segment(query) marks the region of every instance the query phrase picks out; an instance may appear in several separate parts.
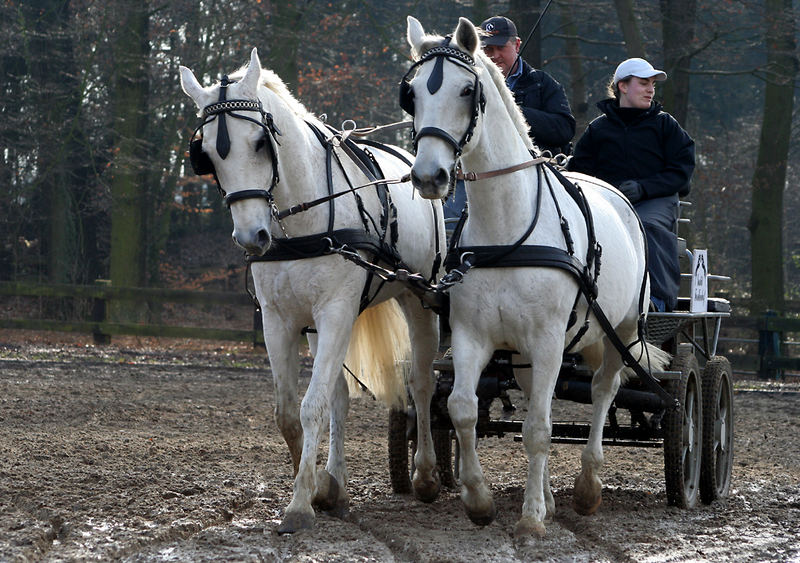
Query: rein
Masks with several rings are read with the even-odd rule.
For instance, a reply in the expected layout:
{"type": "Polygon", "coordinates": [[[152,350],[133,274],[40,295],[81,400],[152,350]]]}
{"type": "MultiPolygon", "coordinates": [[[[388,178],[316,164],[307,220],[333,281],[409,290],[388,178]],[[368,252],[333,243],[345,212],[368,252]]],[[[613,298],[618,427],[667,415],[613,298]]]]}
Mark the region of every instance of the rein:
{"type": "Polygon", "coordinates": [[[399,178],[391,179],[379,179],[357,186],[345,191],[338,192],[318,198],[309,202],[304,202],[278,212],[276,216],[279,220],[305,211],[316,206],[330,201],[344,195],[352,194],[353,192],[364,188],[381,184],[397,184],[409,181],[411,175],[407,174],[399,178]]]}
{"type": "Polygon", "coordinates": [[[475,173],[477,172],[463,172],[459,167],[456,172],[456,180],[473,181],[487,179],[503,175],[508,174],[550,161],[550,159],[546,157],[538,157],[531,160],[515,165],[501,169],[485,172],[475,173]]]}

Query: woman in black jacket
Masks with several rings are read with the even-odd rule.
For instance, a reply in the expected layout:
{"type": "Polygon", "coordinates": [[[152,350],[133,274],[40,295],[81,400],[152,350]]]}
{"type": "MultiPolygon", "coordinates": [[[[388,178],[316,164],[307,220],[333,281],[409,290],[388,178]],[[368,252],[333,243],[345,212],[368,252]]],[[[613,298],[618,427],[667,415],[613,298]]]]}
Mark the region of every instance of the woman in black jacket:
{"type": "Polygon", "coordinates": [[[603,113],[591,122],[575,147],[573,156],[568,166],[569,170],[595,176],[617,187],[633,204],[643,223],[647,239],[652,302],[658,311],[671,310],[676,306],[680,277],[675,226],[679,196],[686,196],[690,189],[690,181],[695,165],[695,143],[673,117],[662,110],[662,106],[654,100],[655,82],[665,80],[667,74],[653,67],[642,58],[624,60],[617,68],[609,88],[610,98],[596,104],[603,113]]]}

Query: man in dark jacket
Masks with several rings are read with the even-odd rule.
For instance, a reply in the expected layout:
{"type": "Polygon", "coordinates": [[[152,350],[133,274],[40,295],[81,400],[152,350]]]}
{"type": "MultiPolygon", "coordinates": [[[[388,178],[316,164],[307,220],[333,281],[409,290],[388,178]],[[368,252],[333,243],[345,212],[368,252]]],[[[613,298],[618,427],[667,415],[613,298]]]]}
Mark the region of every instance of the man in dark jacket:
{"type": "Polygon", "coordinates": [[[495,16],[484,21],[480,26],[483,31],[482,46],[485,54],[499,67],[506,79],[507,84],[514,94],[516,102],[520,107],[530,127],[530,135],[535,144],[541,149],[550,151],[553,155],[560,153],[569,154],[569,144],[575,132],[575,122],[563,87],[546,72],[534,69],[519,56],[521,41],[517,34],[516,25],[509,19],[502,16],[495,16]]]}
{"type": "Polygon", "coordinates": [[[568,165],[569,170],[584,173],[601,179],[618,188],[632,203],[643,224],[647,238],[652,300],[657,310],[672,310],[676,305],[680,279],[675,223],[679,196],[688,196],[691,178],[695,165],[695,143],[671,115],[663,111],[660,103],[654,101],[655,83],[666,79],[666,73],[653,67],[644,59],[632,58],[619,64],[609,87],[610,98],[596,104],[603,114],[591,122],[575,146],[574,154],[568,165]]]}

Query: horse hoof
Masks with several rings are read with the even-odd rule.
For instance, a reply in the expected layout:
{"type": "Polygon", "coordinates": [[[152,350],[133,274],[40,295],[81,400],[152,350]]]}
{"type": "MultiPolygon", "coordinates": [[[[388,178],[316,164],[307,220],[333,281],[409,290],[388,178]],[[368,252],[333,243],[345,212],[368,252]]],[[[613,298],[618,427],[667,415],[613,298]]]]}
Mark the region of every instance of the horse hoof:
{"type": "Polygon", "coordinates": [[[277,530],[280,535],[292,533],[306,529],[313,529],[315,521],[315,516],[313,512],[309,513],[287,512],[277,530]]]}
{"type": "Polygon", "coordinates": [[[520,539],[529,537],[544,538],[545,536],[546,530],[543,522],[536,521],[530,516],[523,516],[517,523],[514,530],[514,537],[520,539]]]}
{"type": "Polygon", "coordinates": [[[583,473],[576,478],[573,495],[573,504],[574,508],[577,513],[585,516],[594,514],[602,503],[602,486],[599,479],[593,479],[583,478],[583,473]]]}
{"type": "Polygon", "coordinates": [[[418,472],[413,483],[413,489],[415,498],[424,503],[431,503],[436,500],[441,490],[441,482],[437,473],[434,471],[433,478],[427,481],[424,481],[418,477],[418,472]]]}
{"type": "Polygon", "coordinates": [[[480,512],[467,510],[467,514],[470,520],[475,524],[482,527],[486,526],[492,523],[496,516],[496,508],[494,503],[492,500],[489,510],[480,512]]]}
{"type": "Polygon", "coordinates": [[[325,511],[331,511],[336,509],[339,504],[340,486],[337,480],[326,470],[319,470],[317,473],[317,489],[314,497],[313,504],[318,508],[325,511]]]}

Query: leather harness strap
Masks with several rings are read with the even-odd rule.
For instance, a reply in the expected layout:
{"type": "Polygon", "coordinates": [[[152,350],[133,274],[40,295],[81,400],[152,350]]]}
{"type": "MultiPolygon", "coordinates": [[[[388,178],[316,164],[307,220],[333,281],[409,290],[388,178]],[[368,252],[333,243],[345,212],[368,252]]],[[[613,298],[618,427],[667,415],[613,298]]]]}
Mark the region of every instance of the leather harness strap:
{"type": "Polygon", "coordinates": [[[533,159],[516,165],[501,169],[485,172],[475,173],[477,172],[464,172],[459,169],[456,172],[456,180],[475,181],[492,178],[498,176],[511,173],[547,162],[551,159],[544,157],[538,157],[533,159]]]}

